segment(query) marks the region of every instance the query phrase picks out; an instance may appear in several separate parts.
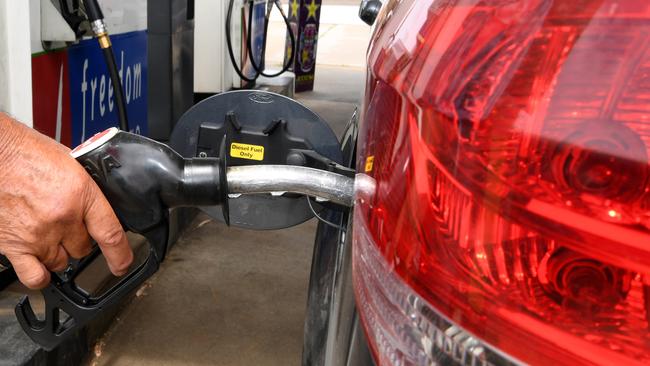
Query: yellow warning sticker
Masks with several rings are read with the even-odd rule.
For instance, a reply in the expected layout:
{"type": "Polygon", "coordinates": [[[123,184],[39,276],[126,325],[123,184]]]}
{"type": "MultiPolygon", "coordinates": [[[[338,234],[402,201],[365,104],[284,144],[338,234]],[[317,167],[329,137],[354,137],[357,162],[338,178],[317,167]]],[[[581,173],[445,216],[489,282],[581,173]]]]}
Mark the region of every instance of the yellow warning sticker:
{"type": "Polygon", "coordinates": [[[368,173],[372,171],[374,166],[374,156],[368,156],[366,160],[365,169],[365,173],[368,173]]]}
{"type": "Polygon", "coordinates": [[[262,146],[239,143],[232,142],[230,150],[230,157],[251,160],[262,161],[264,158],[264,147],[262,146]]]}

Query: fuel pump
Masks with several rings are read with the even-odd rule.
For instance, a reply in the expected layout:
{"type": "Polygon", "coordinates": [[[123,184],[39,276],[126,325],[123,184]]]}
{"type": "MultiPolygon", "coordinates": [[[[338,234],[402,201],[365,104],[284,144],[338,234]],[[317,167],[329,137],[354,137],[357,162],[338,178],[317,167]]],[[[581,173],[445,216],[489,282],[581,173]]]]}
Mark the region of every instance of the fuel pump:
{"type": "Polygon", "coordinates": [[[244,6],[248,6],[247,13],[245,37],[245,47],[252,73],[247,73],[243,65],[238,64],[233,48],[231,31],[232,23],[232,16],[235,3],[235,0],[229,0],[225,26],[226,40],[229,56],[236,74],[244,81],[249,83],[253,83],[261,76],[273,78],[279,76],[287,71],[291,66],[295,57],[295,51],[296,40],[288,18],[281,5],[280,0],[267,0],[265,4],[263,0],[245,0],[244,6]],[[273,73],[267,73],[264,66],[265,62],[266,47],[270,17],[274,7],[278,9],[286,25],[292,47],[290,53],[280,71],[273,73]],[[256,51],[253,45],[254,34],[257,34],[253,25],[257,8],[263,8],[264,16],[263,26],[261,34],[262,41],[260,49],[256,51]]]}

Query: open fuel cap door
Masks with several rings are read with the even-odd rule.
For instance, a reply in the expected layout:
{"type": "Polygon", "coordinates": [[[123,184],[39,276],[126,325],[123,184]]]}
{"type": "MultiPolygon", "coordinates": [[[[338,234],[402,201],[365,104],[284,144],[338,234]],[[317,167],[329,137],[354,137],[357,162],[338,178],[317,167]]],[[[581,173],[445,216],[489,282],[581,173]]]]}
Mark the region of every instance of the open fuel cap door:
{"type": "MultiPolygon", "coordinates": [[[[342,160],[339,142],[332,130],[320,117],[299,103],[284,96],[268,92],[247,90],[229,92],[213,96],[197,104],[183,115],[174,130],[170,139],[170,146],[184,157],[219,157],[223,145],[227,166],[260,165],[296,165],[329,170],[346,169],[339,165],[342,160]]],[[[314,216],[304,196],[278,192],[274,194],[231,196],[228,201],[231,225],[249,229],[281,229],[299,224],[314,216]]],[[[217,219],[225,221],[220,207],[201,207],[205,212],[217,219]]]]}

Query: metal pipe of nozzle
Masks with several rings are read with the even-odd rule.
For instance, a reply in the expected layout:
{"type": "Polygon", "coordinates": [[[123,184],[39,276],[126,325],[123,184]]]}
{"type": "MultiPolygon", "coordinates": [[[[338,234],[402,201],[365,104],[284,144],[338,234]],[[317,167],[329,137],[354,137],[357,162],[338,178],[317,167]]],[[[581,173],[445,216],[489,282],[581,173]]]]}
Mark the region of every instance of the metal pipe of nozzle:
{"type": "Polygon", "coordinates": [[[248,194],[282,192],[296,193],[324,199],[349,207],[353,205],[355,182],[354,178],[347,177],[340,174],[306,167],[281,165],[255,165],[251,166],[244,166],[228,167],[227,172],[228,194],[248,194]]]}

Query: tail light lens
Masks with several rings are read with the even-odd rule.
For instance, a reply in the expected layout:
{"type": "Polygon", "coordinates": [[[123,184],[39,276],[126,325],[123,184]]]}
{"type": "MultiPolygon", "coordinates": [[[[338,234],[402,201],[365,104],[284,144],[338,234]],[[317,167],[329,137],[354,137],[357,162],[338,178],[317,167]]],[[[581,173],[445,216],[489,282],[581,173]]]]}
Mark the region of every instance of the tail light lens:
{"type": "Polygon", "coordinates": [[[375,194],[358,197],[354,226],[354,278],[359,310],[379,364],[426,364],[444,356],[463,362],[496,363],[629,364],[650,362],[650,99],[650,2],[634,0],[440,0],[412,1],[388,2],[369,53],[369,78],[357,165],[376,181],[375,194]]]}

